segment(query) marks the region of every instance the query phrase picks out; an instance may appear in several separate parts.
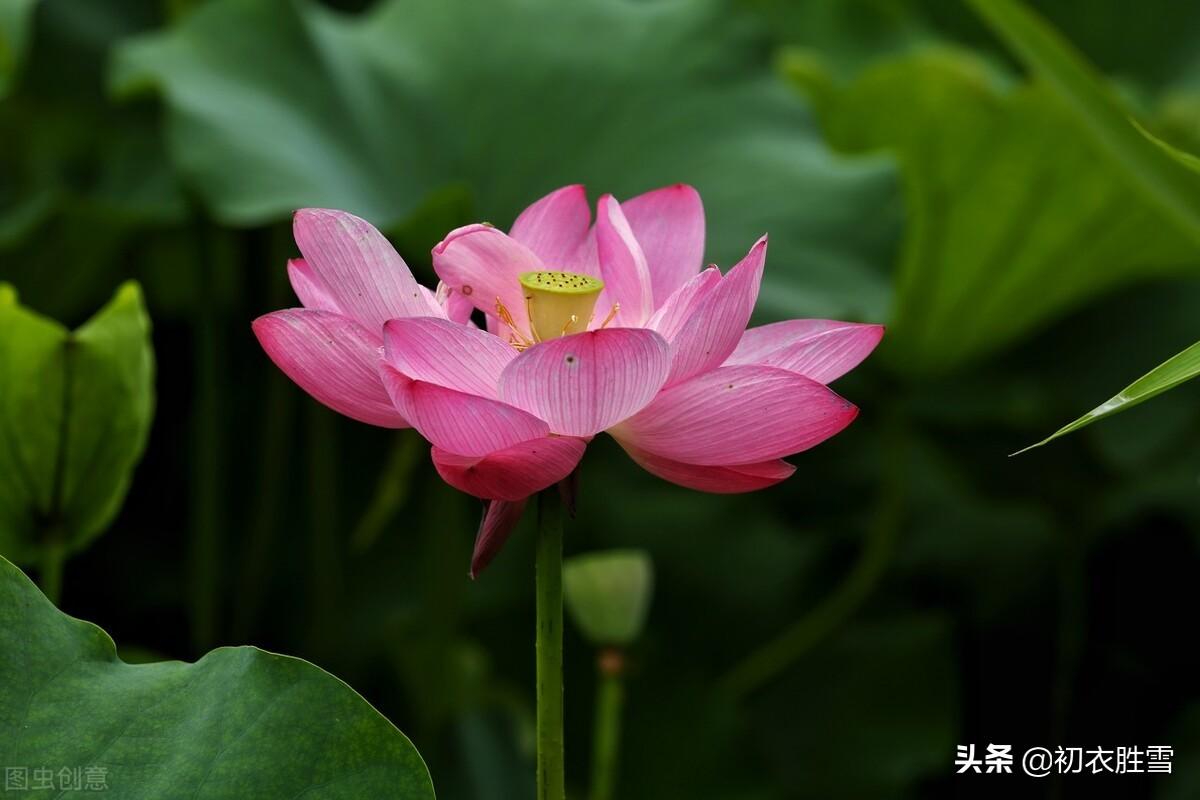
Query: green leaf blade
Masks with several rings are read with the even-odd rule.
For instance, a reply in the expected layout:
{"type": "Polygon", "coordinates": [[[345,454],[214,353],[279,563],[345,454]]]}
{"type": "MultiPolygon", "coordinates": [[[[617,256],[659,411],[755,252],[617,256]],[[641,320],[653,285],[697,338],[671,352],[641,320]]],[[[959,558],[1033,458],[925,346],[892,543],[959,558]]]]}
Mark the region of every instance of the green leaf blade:
{"type": "Polygon", "coordinates": [[[168,662],[134,666],[119,661],[113,642],[100,628],[59,613],[15,566],[0,557],[0,762],[9,767],[96,768],[104,770],[107,790],[129,800],[184,796],[205,800],[240,797],[357,799],[367,797],[432,800],[434,793],[427,768],[411,742],[347,685],[306,661],[249,647],[219,648],[194,663],[168,662]]]}
{"type": "Polygon", "coordinates": [[[1066,425],[1044,440],[1018,451],[1015,455],[1027,452],[1093,423],[1129,409],[1200,375],[1200,342],[1197,342],[1144,375],[1095,409],[1066,425]]]}

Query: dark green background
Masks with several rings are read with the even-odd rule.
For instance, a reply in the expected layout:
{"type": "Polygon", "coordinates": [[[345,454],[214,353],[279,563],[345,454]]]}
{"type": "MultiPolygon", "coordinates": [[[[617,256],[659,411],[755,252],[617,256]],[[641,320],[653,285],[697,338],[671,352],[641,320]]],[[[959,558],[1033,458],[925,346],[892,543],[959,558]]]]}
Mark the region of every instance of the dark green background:
{"type": "MultiPolygon", "coordinates": [[[[702,496],[644,475],[606,438],[588,450],[568,552],[633,545],[653,554],[658,584],[647,633],[633,654],[621,798],[1104,797],[1190,798],[1200,793],[1200,698],[1195,687],[1200,451],[1199,387],[1186,386],[1130,413],[1018,458],[1008,458],[1199,337],[1200,257],[1191,243],[1127,184],[1050,96],[1030,82],[965,6],[939,2],[635,2],[628,0],[383,3],[374,18],[344,21],[314,4],[266,0],[44,0],[33,8],[26,58],[0,108],[0,279],[15,284],[24,303],[74,326],[100,307],[123,279],[140,280],[155,328],[158,409],[147,452],[116,523],[66,568],[63,610],[105,627],[133,658],[195,658],[215,645],[249,643],[309,659],[346,680],[409,735],[428,760],[440,798],[522,798],[532,793],[532,551],[528,521],[477,583],[465,577],[479,505],[440,483],[417,436],[362,427],[318,406],[271,367],[249,331],[254,316],[294,303],[285,283],[289,211],[300,205],[334,205],[369,216],[430,285],[429,249],[450,227],[483,218],[505,227],[522,206],[564,182],[628,196],[672,181],[697,184],[709,215],[708,257],[727,267],[765,230],[772,236],[760,320],[824,315],[890,323],[883,349],[836,388],[863,410],[847,433],[796,459],[797,475],[776,489],[741,497],[702,496]],[[955,744],[1175,746],[1175,776],[1067,777],[1024,787],[1016,777],[952,776],[955,744]],[[775,678],[733,698],[723,682],[742,659],[799,621],[811,641],[775,678]]],[[[1200,150],[1200,12],[1182,3],[1045,2],[1042,11],[1107,75],[1146,126],[1184,149],[1200,150]]],[[[583,788],[588,754],[593,653],[567,629],[568,779],[583,788]]]]}

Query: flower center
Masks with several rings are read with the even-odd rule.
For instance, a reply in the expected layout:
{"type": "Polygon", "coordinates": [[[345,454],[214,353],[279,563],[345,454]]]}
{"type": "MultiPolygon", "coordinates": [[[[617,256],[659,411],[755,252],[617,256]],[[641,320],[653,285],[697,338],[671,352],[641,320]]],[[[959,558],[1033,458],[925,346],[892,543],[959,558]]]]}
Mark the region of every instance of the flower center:
{"type": "Polygon", "coordinates": [[[525,299],[532,335],[536,341],[543,341],[585,331],[591,321],[596,300],[604,287],[603,281],[586,275],[560,271],[537,271],[522,273],[519,277],[525,299]]]}

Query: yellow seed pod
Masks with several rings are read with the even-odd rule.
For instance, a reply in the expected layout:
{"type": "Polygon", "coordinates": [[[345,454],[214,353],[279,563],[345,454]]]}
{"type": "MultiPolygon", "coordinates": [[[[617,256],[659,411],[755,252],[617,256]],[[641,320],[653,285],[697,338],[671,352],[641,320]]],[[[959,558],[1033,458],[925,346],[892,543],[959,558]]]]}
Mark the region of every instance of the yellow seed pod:
{"type": "Polygon", "coordinates": [[[590,323],[598,296],[605,286],[602,280],[584,275],[560,271],[523,272],[519,277],[528,311],[532,335],[536,341],[543,341],[585,331],[590,323]]]}

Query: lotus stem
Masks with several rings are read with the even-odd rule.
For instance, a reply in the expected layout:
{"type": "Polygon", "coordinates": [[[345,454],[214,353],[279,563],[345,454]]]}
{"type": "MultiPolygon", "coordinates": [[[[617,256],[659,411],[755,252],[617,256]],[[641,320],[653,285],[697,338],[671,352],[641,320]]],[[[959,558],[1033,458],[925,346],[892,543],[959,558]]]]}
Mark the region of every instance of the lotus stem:
{"type": "Polygon", "coordinates": [[[593,742],[591,800],[612,800],[616,790],[625,691],[624,684],[624,654],[617,649],[605,649],[599,654],[597,666],[597,688],[593,742]]]}
{"type": "Polygon", "coordinates": [[[563,669],[562,665],[563,613],[562,563],[563,507],[557,489],[552,487],[539,493],[536,556],[536,599],[537,795],[538,800],[565,800],[564,736],[563,731],[563,669]]]}

